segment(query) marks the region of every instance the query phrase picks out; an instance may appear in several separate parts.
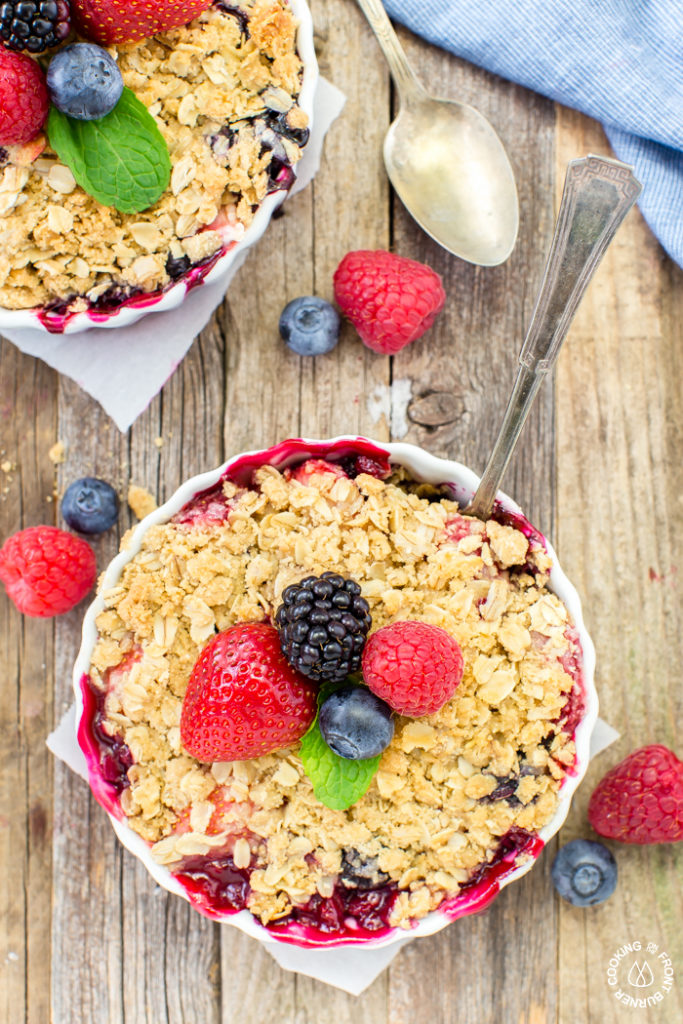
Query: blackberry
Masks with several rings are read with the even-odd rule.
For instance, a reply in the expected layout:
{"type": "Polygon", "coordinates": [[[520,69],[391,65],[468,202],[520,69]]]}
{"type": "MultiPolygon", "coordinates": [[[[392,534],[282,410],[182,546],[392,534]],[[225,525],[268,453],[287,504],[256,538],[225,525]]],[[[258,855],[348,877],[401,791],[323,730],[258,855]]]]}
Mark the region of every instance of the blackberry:
{"type": "Polygon", "coordinates": [[[362,651],[371,622],[369,605],[361,595],[360,586],[354,581],[332,572],[324,572],[321,577],[311,576],[285,589],[275,619],[283,653],[291,665],[307,677],[318,681],[341,682],[350,674],[360,669],[362,651]]]}
{"type": "Polygon", "coordinates": [[[0,37],[9,49],[37,54],[57,46],[69,36],[71,29],[71,12],[68,0],[4,0],[0,4],[0,37]]]}

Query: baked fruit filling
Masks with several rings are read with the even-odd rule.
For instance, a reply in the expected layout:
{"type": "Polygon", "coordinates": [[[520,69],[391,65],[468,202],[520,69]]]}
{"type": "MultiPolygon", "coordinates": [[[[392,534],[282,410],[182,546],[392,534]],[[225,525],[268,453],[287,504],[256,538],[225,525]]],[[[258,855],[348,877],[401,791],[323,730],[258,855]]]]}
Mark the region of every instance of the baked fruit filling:
{"type": "Polygon", "coordinates": [[[41,308],[47,321],[87,310],[104,313],[138,297],[158,293],[182,278],[194,284],[241,238],[267,194],[289,188],[308,133],[308,115],[297,105],[302,79],[302,65],[296,49],[296,22],[286,0],[245,0],[237,6],[217,1],[190,24],[138,42],[109,45],[107,52],[115,58],[126,85],[152,114],[170,153],[171,183],[156,204],[138,213],[123,213],[94,199],[77,184],[71,171],[49,147],[45,133],[25,144],[0,147],[0,306],[11,310],[41,308]]]}
{"type": "MultiPolygon", "coordinates": [[[[459,907],[480,897],[500,874],[534,855],[542,844],[537,832],[554,816],[563,780],[575,763],[574,731],[583,711],[580,644],[566,608],[548,588],[550,560],[540,538],[526,523],[464,517],[447,490],[415,482],[403,470],[364,456],[339,462],[310,459],[293,469],[255,468],[245,484],[243,472],[196,498],[167,523],[150,527],[115,587],[104,593],[90,675],[84,681],[87,744],[106,804],[150,845],[153,858],[177,877],[198,909],[215,917],[245,908],[272,931],[315,941],[374,935],[394,926],[408,927],[437,907],[457,917],[459,907]],[[214,682],[212,652],[222,646],[269,642],[283,620],[321,629],[309,591],[321,594],[323,644],[346,643],[332,608],[360,600],[347,623],[350,679],[388,700],[392,725],[362,793],[347,806],[311,767],[309,732],[317,688],[339,687],[347,669],[316,670],[295,628],[283,639],[283,649],[301,682],[302,739],[258,756],[198,760],[186,747],[209,750],[226,738],[213,718],[213,693],[196,686],[214,682]],[[451,678],[438,710],[393,699],[391,685],[410,689],[412,678],[430,678],[423,646],[436,636],[451,678]],[[395,683],[391,659],[398,660],[403,682],[395,683]],[[364,653],[359,677],[356,647],[364,642],[364,653]]],[[[258,738],[242,725],[237,709],[227,751],[253,750],[258,738]]],[[[262,648],[234,662],[233,691],[254,669],[262,648]]],[[[290,728],[283,711],[276,728],[290,728]]]]}

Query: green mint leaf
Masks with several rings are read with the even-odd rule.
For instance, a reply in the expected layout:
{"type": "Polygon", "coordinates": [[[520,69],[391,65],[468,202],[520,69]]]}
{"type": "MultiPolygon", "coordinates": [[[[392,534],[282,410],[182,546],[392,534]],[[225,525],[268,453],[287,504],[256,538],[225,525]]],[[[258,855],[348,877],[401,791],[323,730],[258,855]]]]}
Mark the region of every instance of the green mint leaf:
{"type": "Polygon", "coordinates": [[[48,118],[47,131],[51,147],[71,170],[77,183],[101,204],[114,207],[122,213],[137,213],[149,208],[159,199],[169,184],[171,169],[168,147],[154,119],[141,101],[129,89],[125,88],[114,110],[102,118],[90,121],[82,121],[69,117],[52,106],[48,118]]]}
{"type": "MultiPolygon", "coordinates": [[[[323,738],[317,716],[302,740],[299,753],[305,770],[313,785],[315,797],[324,805],[335,810],[345,810],[358,801],[367,791],[376,773],[382,754],[365,760],[353,760],[342,758],[331,750],[323,738]]],[[[318,709],[328,696],[342,684],[322,686],[318,695],[318,709]]]]}

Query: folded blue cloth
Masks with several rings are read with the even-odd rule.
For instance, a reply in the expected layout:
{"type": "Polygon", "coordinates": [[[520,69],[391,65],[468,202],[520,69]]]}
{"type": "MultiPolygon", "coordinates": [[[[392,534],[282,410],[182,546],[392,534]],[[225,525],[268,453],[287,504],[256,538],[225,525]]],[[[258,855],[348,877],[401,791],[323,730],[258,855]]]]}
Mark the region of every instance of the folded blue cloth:
{"type": "Polygon", "coordinates": [[[639,202],[644,217],[667,252],[683,267],[683,0],[384,0],[389,16],[422,37],[471,62],[601,121],[616,156],[631,166],[644,187],[639,202]]]}

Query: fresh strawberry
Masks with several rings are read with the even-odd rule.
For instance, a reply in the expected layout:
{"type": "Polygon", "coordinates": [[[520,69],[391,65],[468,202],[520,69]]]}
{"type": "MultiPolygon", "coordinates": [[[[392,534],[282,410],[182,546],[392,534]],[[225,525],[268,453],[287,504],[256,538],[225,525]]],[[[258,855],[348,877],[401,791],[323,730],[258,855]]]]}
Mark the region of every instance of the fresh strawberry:
{"type": "Polygon", "coordinates": [[[23,145],[36,137],[45,123],[49,109],[49,100],[45,76],[39,64],[29,56],[0,47],[0,145],[23,145]]]}
{"type": "Polygon", "coordinates": [[[96,562],[93,550],[84,540],[54,527],[38,526],[28,528],[9,537],[0,550],[0,579],[5,585],[8,594],[20,612],[33,617],[50,617],[68,611],[80,602],[94,586],[96,575],[96,562]]]}
{"type": "Polygon", "coordinates": [[[281,651],[279,636],[275,627],[265,623],[246,623],[233,626],[213,638],[202,651],[194,667],[183,703],[181,718],[181,741],[186,751],[202,762],[242,760],[258,757],[290,745],[302,737],[312,723],[316,713],[316,688],[302,675],[290,666],[281,651]]]}
{"type": "Polygon", "coordinates": [[[655,744],[638,749],[609,771],[593,792],[588,806],[588,817],[592,826],[600,835],[626,843],[645,844],[675,842],[683,840],[683,764],[666,746],[655,744]]]}
{"type": "Polygon", "coordinates": [[[334,273],[334,292],[336,301],[343,314],[352,322],[365,345],[379,353],[394,354],[423,335],[443,307],[445,295],[440,276],[425,264],[384,251],[370,251],[361,250],[347,253],[334,273]]]}
{"type": "Polygon", "coordinates": [[[187,24],[211,6],[213,0],[166,0],[162,3],[157,0],[71,0],[72,13],[77,31],[87,39],[103,45],[138,41],[187,24]]]}
{"type": "Polygon", "coordinates": [[[412,718],[435,713],[451,698],[462,678],[463,670],[462,652],[456,640],[443,628],[416,621],[399,621],[381,628],[368,639],[362,656],[362,672],[365,683],[396,712],[412,718]]]}

